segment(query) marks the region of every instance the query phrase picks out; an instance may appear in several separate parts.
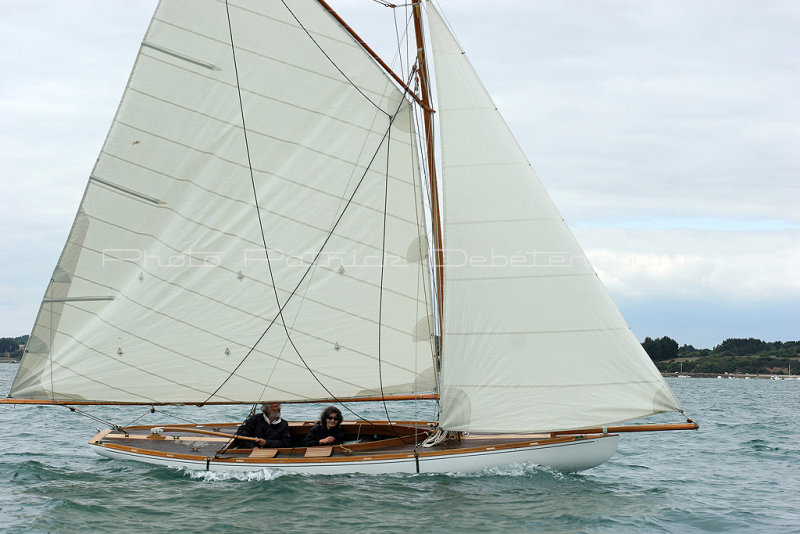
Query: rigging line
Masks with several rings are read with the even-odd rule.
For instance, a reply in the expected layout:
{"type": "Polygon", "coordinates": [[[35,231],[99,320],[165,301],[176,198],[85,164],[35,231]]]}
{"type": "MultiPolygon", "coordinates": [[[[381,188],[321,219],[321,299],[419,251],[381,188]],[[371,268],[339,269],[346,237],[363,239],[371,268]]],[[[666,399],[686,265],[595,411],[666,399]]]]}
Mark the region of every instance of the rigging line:
{"type": "Polygon", "coordinates": [[[385,398],[382,376],[382,322],[383,300],[383,289],[385,269],[386,237],[386,228],[388,205],[388,186],[391,136],[387,138],[386,159],[386,170],[384,180],[384,200],[383,217],[382,240],[382,257],[380,273],[379,295],[378,306],[378,334],[377,338],[378,344],[378,375],[383,407],[387,417],[387,421],[391,422],[391,418],[389,414],[385,398]]]}
{"type": "Polygon", "coordinates": [[[115,430],[122,432],[127,436],[128,435],[124,428],[114,423],[112,423],[92,414],[79,409],[73,406],[69,405],[63,405],[71,411],[79,414],[101,423],[115,430]]]}
{"type": "MultiPolygon", "coordinates": [[[[289,7],[284,0],[281,1],[287,10],[292,16],[300,27],[328,60],[339,73],[373,106],[388,117],[389,113],[384,110],[362,91],[362,89],[349,78],[344,72],[334,61],[317,41],[289,7]]],[[[226,1],[226,8],[227,6],[227,0],[226,1]]]]}
{"type": "Polygon", "coordinates": [[[407,7],[413,5],[413,3],[409,3],[395,4],[389,2],[385,0],[373,0],[373,3],[374,2],[385,7],[393,8],[403,7],[407,7]]]}
{"type": "MultiPolygon", "coordinates": [[[[397,45],[396,56],[397,57],[401,75],[405,77],[406,75],[405,70],[406,66],[411,67],[410,60],[411,55],[409,51],[410,41],[408,37],[408,30],[410,18],[406,13],[406,19],[405,30],[402,37],[400,33],[397,21],[398,19],[397,12],[393,11],[393,19],[395,30],[395,36],[397,45]],[[402,45],[405,41],[406,46],[405,60],[403,54],[402,45]]],[[[410,77],[406,78],[410,80],[410,77]]]]}
{"type": "Polygon", "coordinates": [[[173,413],[157,409],[154,405],[151,409],[151,413],[157,412],[173,418],[180,421],[191,424],[200,424],[196,421],[195,421],[181,417],[173,413]]]}
{"type": "Polygon", "coordinates": [[[146,412],[135,418],[131,421],[124,425],[124,427],[128,427],[133,425],[136,422],[143,418],[149,413],[153,413],[156,411],[154,406],[151,406],[146,412]]]}
{"type": "MultiPolygon", "coordinates": [[[[227,451],[230,447],[235,441],[239,435],[239,428],[243,425],[239,425],[237,429],[225,444],[224,446],[219,449],[215,455],[217,457],[227,451]]],[[[255,415],[258,404],[256,402],[251,409],[250,412],[243,422],[242,424],[255,415]]]]}

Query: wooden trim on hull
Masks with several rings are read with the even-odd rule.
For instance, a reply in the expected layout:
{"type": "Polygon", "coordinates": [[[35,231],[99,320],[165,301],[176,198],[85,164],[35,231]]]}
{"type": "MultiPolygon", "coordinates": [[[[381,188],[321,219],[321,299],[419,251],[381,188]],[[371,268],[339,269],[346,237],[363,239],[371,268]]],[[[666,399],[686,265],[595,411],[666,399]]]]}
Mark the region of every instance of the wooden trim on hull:
{"type": "Polygon", "coordinates": [[[616,426],[600,427],[585,429],[558,431],[550,433],[553,436],[581,434],[594,433],[605,434],[609,433],[638,432],[671,431],[676,430],[699,430],[699,424],[689,419],[686,423],[660,424],[644,424],[638,425],[616,426]]]}

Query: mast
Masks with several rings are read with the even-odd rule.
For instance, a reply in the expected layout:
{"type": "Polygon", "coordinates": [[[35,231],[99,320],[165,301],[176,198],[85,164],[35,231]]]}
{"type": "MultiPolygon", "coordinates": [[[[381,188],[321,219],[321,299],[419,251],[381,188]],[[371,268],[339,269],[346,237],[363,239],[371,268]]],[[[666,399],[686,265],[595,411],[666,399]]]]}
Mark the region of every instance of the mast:
{"type": "Polygon", "coordinates": [[[435,159],[433,131],[433,110],[431,106],[429,87],[429,77],[425,51],[425,46],[421,16],[421,0],[414,0],[412,8],[417,46],[418,71],[423,112],[425,144],[431,203],[431,219],[433,239],[434,267],[434,273],[436,289],[439,332],[440,337],[439,346],[439,352],[441,353],[442,338],[443,294],[443,248],[435,159]]]}

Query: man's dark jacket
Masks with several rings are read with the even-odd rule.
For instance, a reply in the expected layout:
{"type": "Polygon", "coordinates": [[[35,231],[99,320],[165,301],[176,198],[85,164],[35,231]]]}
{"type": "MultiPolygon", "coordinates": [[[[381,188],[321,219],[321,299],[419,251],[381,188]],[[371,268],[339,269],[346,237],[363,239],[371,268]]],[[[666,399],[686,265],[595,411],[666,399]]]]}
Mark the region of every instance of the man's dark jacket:
{"type": "MultiPolygon", "coordinates": [[[[270,424],[265,414],[261,413],[257,413],[247,419],[239,428],[237,432],[237,435],[261,438],[266,440],[265,448],[273,448],[290,447],[291,439],[291,435],[288,424],[285,420],[281,419],[275,424],[270,424]]],[[[236,447],[251,448],[256,444],[254,442],[245,440],[237,440],[235,445],[236,447]]]]}

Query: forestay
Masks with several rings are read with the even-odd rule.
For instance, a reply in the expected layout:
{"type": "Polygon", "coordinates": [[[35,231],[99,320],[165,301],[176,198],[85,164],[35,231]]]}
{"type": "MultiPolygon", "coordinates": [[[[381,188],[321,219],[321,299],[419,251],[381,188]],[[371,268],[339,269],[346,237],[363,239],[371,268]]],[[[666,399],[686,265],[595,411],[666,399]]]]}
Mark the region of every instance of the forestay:
{"type": "Polygon", "coordinates": [[[292,400],[428,391],[434,388],[426,244],[411,105],[406,98],[344,29],[316,1],[238,0],[227,3],[213,0],[162,1],[154,16],[39,313],[11,395],[16,398],[124,402],[251,402],[263,399],[292,400]]]}
{"type": "Polygon", "coordinates": [[[438,116],[441,131],[445,268],[441,402],[441,427],[452,431],[545,431],[601,425],[664,411],[680,410],[680,406],[626,324],[548,196],[462,50],[436,10],[429,3],[429,21],[438,94],[438,116]]]}

